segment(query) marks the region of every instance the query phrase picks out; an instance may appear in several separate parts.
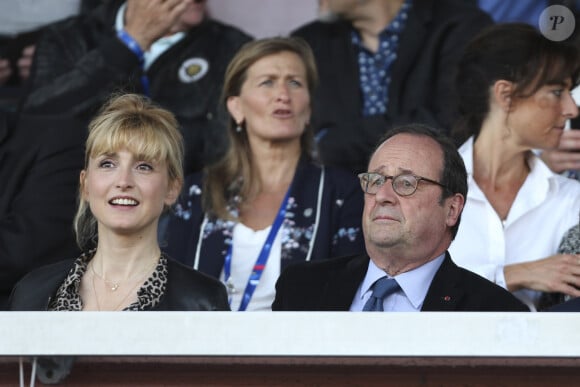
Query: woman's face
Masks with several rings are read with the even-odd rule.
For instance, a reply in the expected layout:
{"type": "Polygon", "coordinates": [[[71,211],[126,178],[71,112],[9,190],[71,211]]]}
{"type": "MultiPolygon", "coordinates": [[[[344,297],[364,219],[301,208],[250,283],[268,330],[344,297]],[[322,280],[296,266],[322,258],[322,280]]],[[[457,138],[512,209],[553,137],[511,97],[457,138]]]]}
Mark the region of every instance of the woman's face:
{"type": "Polygon", "coordinates": [[[544,85],[531,96],[516,100],[508,117],[508,127],[517,134],[522,145],[532,149],[549,149],[557,147],[567,120],[578,116],[578,108],[571,95],[571,81],[567,80],[564,84],[544,85]]]}
{"type": "Polygon", "coordinates": [[[176,184],[170,184],[167,167],[164,162],[154,162],[143,160],[127,150],[123,149],[119,151],[90,158],[87,169],[82,171],[80,177],[83,200],[87,201],[93,214],[99,223],[99,234],[108,230],[116,234],[131,235],[156,234],[158,219],[164,209],[164,205],[171,205],[176,200],[178,193],[178,188],[176,184]]]}
{"type": "Polygon", "coordinates": [[[261,58],[248,68],[246,80],[243,85],[239,96],[229,97],[227,103],[228,109],[235,121],[239,123],[244,122],[250,141],[258,140],[270,142],[282,142],[299,140],[310,118],[310,99],[305,66],[299,56],[292,52],[282,52],[261,58]]]}

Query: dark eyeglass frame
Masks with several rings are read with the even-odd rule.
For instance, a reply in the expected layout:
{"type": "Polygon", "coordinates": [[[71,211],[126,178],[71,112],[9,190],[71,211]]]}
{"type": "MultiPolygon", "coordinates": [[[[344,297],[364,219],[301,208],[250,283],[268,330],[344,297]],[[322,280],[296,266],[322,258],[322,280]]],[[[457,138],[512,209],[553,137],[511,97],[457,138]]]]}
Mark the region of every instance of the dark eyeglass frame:
{"type": "Polygon", "coordinates": [[[394,176],[386,176],[379,173],[371,172],[357,174],[364,192],[371,195],[375,195],[382,186],[391,178],[391,184],[394,191],[397,195],[404,197],[413,195],[417,190],[419,182],[423,181],[437,185],[447,190],[449,189],[444,185],[434,180],[410,173],[404,173],[394,176]],[[405,181],[400,178],[409,178],[413,178],[415,183],[412,191],[408,193],[401,193],[397,187],[397,181],[405,181]],[[378,178],[379,185],[374,184],[377,188],[376,192],[369,192],[370,184],[373,176],[378,178]]]}

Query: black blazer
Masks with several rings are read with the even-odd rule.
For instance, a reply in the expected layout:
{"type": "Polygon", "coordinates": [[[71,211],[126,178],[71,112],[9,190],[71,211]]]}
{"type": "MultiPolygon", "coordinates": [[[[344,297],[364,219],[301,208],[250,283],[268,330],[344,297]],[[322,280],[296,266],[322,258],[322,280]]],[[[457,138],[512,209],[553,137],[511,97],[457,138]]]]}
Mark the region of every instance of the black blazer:
{"type": "MultiPolygon", "coordinates": [[[[222,283],[214,279],[168,258],[168,268],[167,284],[164,296],[154,311],[230,311],[226,290],[222,283]]],[[[46,311],[51,300],[73,266],[74,260],[67,260],[42,267],[28,274],[15,286],[10,298],[10,311],[46,311]]]]}
{"type": "MultiPolygon", "coordinates": [[[[363,280],[367,270],[370,258],[366,254],[322,261],[303,263],[288,267],[279,278],[276,287],[276,297],[272,306],[273,311],[348,311],[350,307],[359,285],[363,280]]],[[[458,267],[447,252],[445,258],[428,289],[421,311],[515,311],[522,312],[530,310],[507,290],[465,269],[458,267]]]]}
{"type": "Polygon", "coordinates": [[[565,302],[558,304],[547,309],[544,311],[551,312],[580,312],[580,297],[576,297],[569,300],[565,302]]]}
{"type": "Polygon", "coordinates": [[[5,310],[11,290],[20,278],[35,268],[62,260],[62,257],[74,257],[80,254],[72,227],[77,201],[80,172],[84,164],[84,144],[87,132],[85,124],[66,115],[40,116],[20,115],[17,120],[4,126],[4,137],[0,141],[0,310],[5,310]]]}

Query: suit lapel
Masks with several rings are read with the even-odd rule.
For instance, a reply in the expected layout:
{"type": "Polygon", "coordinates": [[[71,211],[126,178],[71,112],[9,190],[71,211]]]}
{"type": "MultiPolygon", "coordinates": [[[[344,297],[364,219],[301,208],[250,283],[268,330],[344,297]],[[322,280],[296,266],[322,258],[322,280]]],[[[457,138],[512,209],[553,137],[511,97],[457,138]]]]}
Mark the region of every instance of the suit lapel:
{"type": "Polygon", "coordinates": [[[321,304],[328,310],[345,311],[349,310],[356,292],[366,273],[369,261],[369,257],[366,254],[353,257],[348,261],[346,265],[340,265],[340,269],[330,276],[324,289],[321,300],[321,304]]]}
{"type": "Polygon", "coordinates": [[[455,311],[458,303],[462,298],[464,293],[460,286],[457,286],[457,281],[460,276],[458,267],[453,263],[447,251],[446,255],[430,286],[424,301],[421,311],[455,311]]]}

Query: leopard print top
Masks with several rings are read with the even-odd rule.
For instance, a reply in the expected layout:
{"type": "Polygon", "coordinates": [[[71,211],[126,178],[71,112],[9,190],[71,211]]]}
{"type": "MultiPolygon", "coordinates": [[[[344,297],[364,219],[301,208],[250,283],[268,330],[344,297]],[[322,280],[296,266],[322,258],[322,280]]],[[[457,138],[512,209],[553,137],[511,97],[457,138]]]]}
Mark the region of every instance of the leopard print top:
{"type": "MultiPolygon", "coordinates": [[[[79,291],[81,280],[88,268],[88,264],[95,254],[96,250],[91,250],[77,258],[63,283],[58,289],[49,306],[48,310],[53,311],[81,311],[83,306],[79,291]]],[[[167,259],[162,253],[159,262],[151,275],[140,288],[137,294],[139,299],[122,310],[124,311],[141,311],[150,310],[156,307],[160,302],[165,292],[167,281],[167,259]]]]}

